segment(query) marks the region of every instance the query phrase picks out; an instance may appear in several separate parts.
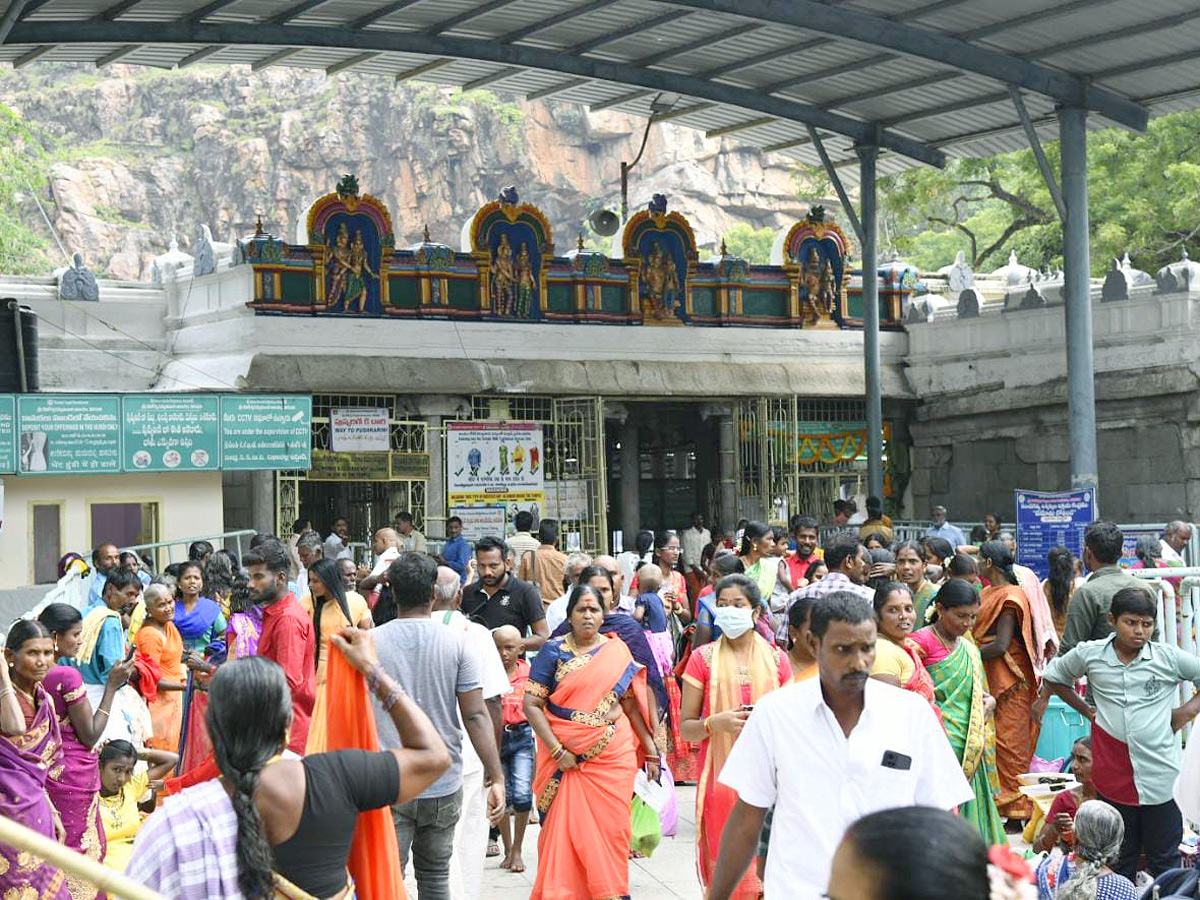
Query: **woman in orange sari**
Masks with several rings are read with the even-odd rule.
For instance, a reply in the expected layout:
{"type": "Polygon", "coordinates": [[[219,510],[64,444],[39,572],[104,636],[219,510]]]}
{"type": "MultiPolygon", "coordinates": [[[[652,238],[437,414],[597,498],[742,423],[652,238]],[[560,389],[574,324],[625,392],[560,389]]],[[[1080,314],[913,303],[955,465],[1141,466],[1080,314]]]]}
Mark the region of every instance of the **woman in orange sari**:
{"type": "Polygon", "coordinates": [[[1019,791],[1019,775],[1028,771],[1040,728],[1030,713],[1038,688],[1034,666],[1037,650],[1028,598],[1013,569],[1014,557],[1002,541],[987,541],[980,548],[980,575],[988,580],[989,586],[982,591],[980,611],[973,629],[987,677],[989,693],[996,699],[995,720],[997,743],[997,766],[1001,790],[995,800],[999,813],[1013,820],[1028,820],[1032,811],[1031,801],[1019,791]]]}
{"type": "Polygon", "coordinates": [[[147,747],[179,752],[183,713],[183,694],[187,689],[186,671],[182,662],[183,644],[181,635],[173,622],[175,610],[175,598],[167,586],[153,583],[144,592],[146,617],[136,636],[136,649],[159,664],[162,672],[154,699],[149,705],[154,736],[147,741],[147,747]]]}
{"type": "MultiPolygon", "coordinates": [[[[755,632],[755,622],[764,609],[757,584],[745,575],[734,575],[724,577],[716,586],[715,621],[723,633],[715,642],[701,646],[690,656],[684,676],[681,730],[687,740],[701,745],[702,765],[696,796],[697,866],[702,885],[707,889],[715,869],[721,835],[727,819],[737,799],[735,791],[717,782],[723,765],[752,708],[761,696],[791,681],[792,671],[786,655],[755,632]]],[[[739,900],[756,900],[762,893],[762,884],[752,869],[748,870],[730,896],[739,900]]]]}
{"type": "Polygon", "coordinates": [[[605,614],[601,592],[586,584],[573,589],[566,608],[571,634],[545,642],[532,663],[522,708],[539,741],[533,792],[542,818],[538,846],[539,865],[531,900],[598,900],[629,895],[628,859],[631,839],[631,806],[635,777],[641,760],[651,780],[659,777],[659,751],[652,737],[646,702],[646,675],[622,641],[599,633],[605,614]]]}

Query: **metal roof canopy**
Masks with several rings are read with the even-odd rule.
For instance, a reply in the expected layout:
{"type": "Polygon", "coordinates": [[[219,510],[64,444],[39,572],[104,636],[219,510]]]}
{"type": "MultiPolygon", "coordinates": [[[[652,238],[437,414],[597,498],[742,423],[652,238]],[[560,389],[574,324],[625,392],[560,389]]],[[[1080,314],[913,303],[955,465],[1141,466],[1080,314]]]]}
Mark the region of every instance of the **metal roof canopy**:
{"type": "Polygon", "coordinates": [[[948,156],[985,156],[1031,146],[1064,223],[1069,415],[1073,484],[1095,487],[1097,473],[1088,272],[1086,129],[1113,124],[1143,131],[1152,114],[1200,107],[1200,5],[1190,0],[878,0],[306,0],[10,0],[0,19],[0,61],[19,67],[40,59],[184,67],[198,62],[322,68],[329,74],[354,69],[378,75],[523,94],[530,100],[549,98],[669,120],[826,168],[862,244],[870,492],[882,496],[881,400],[879,390],[875,178],[920,163],[943,166],[948,156]],[[1062,137],[1062,190],[1040,148],[1042,137],[1062,137]],[[839,176],[841,172],[860,181],[861,222],[839,176]]]}
{"type": "Polygon", "coordinates": [[[654,96],[666,94],[676,107],[658,118],[684,118],[688,125],[817,165],[822,163],[808,128],[823,134],[830,163],[856,178],[855,143],[879,146],[882,175],[918,162],[941,166],[948,155],[978,156],[1025,147],[1026,132],[1010,98],[1010,87],[1024,92],[1034,131],[1050,135],[1057,105],[1089,110],[1091,128],[1113,123],[1141,131],[1154,111],[1200,106],[1200,15],[1195,0],[1142,0],[1136,5],[1107,0],[615,0],[30,0],[10,0],[0,23],[0,59],[21,67],[37,59],[175,66],[209,63],[317,67],[332,73],[349,69],[473,88],[483,87],[647,115],[654,96]]]}

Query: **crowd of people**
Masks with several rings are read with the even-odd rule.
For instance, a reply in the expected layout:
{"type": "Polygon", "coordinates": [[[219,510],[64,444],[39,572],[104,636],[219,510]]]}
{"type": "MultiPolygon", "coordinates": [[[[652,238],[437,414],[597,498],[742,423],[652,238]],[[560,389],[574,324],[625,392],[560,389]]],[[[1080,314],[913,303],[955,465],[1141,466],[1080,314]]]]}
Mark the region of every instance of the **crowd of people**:
{"type": "MultiPolygon", "coordinates": [[[[447,522],[450,540],[433,556],[407,512],[372,536],[370,562],[355,565],[345,518],[325,538],[298,521],[289,540],[259,533],[241,559],[201,541],[155,576],[148,562],[103,542],[88,561],[69,553],[60,566],[91,568],[84,608],[54,602],[9,629],[0,682],[0,813],[173,898],[384,898],[397,896],[409,865],[421,898],[486,897],[485,858],[499,855],[501,871],[524,872],[528,826],[537,823],[536,899],[628,897],[636,783],[695,783],[696,869],[707,898],[1021,897],[1020,881],[1042,898],[1132,898],[1139,867],[1155,877],[1179,864],[1182,818],[1176,799],[1181,760],[1174,734],[1200,712],[1200,695],[1179,704],[1180,683],[1200,684],[1200,660],[1159,640],[1153,589],[1120,567],[1124,535],[1105,520],[1088,526],[1081,561],[1059,546],[1049,552],[1047,579],[1015,563],[1015,542],[995,514],[967,536],[937,506],[925,534],[905,540],[874,497],[861,518],[840,500],[828,525],[798,514],[783,528],[746,520],[727,534],[695,514],[683,531],[639,532],[617,556],[562,552],[558,523],[518,514],[515,534],[465,541],[457,518],[447,522]],[[1069,760],[1079,787],[1058,796],[1043,820],[1023,787],[1049,697],[1058,697],[1092,723],[1069,760]],[[1032,823],[1040,864],[1028,868],[1009,853],[1010,836],[1032,823]],[[938,855],[927,873],[910,862],[938,855]]],[[[0,897],[97,898],[96,886],[13,847],[0,844],[0,897]]],[[[1189,526],[1173,522],[1163,537],[1138,541],[1138,567],[1181,565],[1189,526]]]]}

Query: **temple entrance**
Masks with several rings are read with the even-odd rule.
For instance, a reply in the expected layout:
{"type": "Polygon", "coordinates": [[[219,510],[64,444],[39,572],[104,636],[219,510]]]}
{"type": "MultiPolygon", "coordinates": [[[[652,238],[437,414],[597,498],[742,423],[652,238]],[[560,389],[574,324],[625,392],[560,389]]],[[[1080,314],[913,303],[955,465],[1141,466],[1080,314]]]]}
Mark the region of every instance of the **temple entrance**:
{"type": "Polygon", "coordinates": [[[658,401],[624,401],[606,405],[606,452],[608,463],[609,526],[629,533],[644,528],[656,531],[688,527],[692,512],[701,511],[710,523],[720,514],[719,432],[713,404],[658,401]]]}

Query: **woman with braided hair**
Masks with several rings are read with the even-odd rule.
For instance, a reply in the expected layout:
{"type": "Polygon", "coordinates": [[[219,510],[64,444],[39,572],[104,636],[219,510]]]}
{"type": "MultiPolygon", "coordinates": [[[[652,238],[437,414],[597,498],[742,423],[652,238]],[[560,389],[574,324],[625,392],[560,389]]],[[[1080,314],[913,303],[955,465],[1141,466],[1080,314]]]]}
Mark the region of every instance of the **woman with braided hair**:
{"type": "Polygon", "coordinates": [[[1075,851],[1065,856],[1051,855],[1044,858],[1037,869],[1038,900],[1136,900],[1137,894],[1134,885],[1124,876],[1113,872],[1109,866],[1117,860],[1124,835],[1124,823],[1120,814],[1114,807],[1100,800],[1089,800],[1079,806],[1074,819],[1075,851]]]}
{"type": "MultiPolygon", "coordinates": [[[[349,627],[332,638],[345,662],[363,674],[398,730],[405,749],[379,752],[351,749],[284,759],[292,720],[292,703],[283,669],[265,657],[240,658],[221,666],[211,682],[207,722],[221,778],[200,783],[167,800],[139,831],[128,875],[176,900],[236,897],[252,900],[283,897],[287,900],[348,900],[355,897],[355,884],[346,871],[359,814],[407,802],[429,787],[449,766],[448,750],[425,714],[380,667],[370,633],[349,627]]],[[[394,846],[372,848],[375,858],[398,857],[394,846]]],[[[403,896],[397,882],[394,896],[403,896]]]]}

